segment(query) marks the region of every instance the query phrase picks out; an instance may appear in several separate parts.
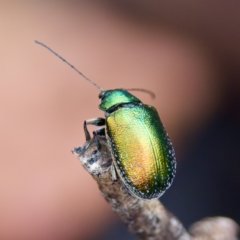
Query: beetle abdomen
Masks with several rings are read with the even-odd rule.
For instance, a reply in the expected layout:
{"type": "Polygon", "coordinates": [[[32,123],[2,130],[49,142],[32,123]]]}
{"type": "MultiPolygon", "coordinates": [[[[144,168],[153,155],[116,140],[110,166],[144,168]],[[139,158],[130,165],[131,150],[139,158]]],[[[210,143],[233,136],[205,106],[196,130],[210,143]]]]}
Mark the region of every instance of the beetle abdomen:
{"type": "Polygon", "coordinates": [[[140,198],[148,199],[160,197],[171,184],[175,175],[176,169],[176,162],[174,150],[155,108],[151,106],[140,104],[131,104],[130,106],[126,105],[109,114],[106,121],[108,140],[114,160],[115,166],[120,177],[125,185],[132,194],[140,198]]]}

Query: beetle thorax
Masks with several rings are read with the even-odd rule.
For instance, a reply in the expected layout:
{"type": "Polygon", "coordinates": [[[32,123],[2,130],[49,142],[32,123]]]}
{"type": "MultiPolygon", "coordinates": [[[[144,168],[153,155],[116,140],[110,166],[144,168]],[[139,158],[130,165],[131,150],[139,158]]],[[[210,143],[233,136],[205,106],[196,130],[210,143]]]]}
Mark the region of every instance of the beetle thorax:
{"type": "Polygon", "coordinates": [[[107,90],[100,93],[99,97],[101,100],[99,107],[101,110],[106,111],[111,108],[126,103],[141,103],[141,101],[133,95],[131,94],[127,91],[123,89],[116,89],[112,90],[107,90]]]}

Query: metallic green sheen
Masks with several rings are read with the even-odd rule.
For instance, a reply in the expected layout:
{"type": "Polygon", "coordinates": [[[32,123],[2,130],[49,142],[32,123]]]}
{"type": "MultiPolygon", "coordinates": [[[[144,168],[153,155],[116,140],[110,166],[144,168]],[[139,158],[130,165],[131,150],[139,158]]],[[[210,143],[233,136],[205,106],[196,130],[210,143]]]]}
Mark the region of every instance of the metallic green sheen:
{"type": "Polygon", "coordinates": [[[119,104],[134,102],[141,102],[140,100],[130,93],[123,89],[116,89],[114,90],[108,90],[104,91],[101,102],[99,106],[100,109],[104,111],[109,109],[110,108],[119,104]]]}
{"type": "MultiPolygon", "coordinates": [[[[118,108],[110,113],[106,114],[106,126],[108,143],[112,153],[114,164],[118,174],[126,187],[132,194],[142,199],[159,198],[171,184],[175,175],[176,169],[176,162],[174,150],[157,112],[154,107],[140,103],[127,104],[122,107],[118,108]]],[[[117,92],[115,96],[119,96],[119,89],[117,92]]],[[[113,102],[113,97],[110,101],[113,102]]]]}

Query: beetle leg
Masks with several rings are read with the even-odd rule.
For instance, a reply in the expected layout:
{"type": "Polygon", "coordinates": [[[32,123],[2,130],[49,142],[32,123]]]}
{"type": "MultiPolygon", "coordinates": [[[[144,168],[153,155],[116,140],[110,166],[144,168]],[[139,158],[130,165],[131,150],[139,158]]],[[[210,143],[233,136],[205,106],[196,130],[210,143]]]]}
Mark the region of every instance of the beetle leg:
{"type": "Polygon", "coordinates": [[[86,141],[90,141],[91,138],[89,132],[87,128],[87,125],[101,126],[105,125],[105,119],[100,117],[96,117],[96,118],[89,119],[84,121],[84,131],[85,133],[86,141]]]}
{"type": "Polygon", "coordinates": [[[101,151],[101,144],[98,138],[98,136],[101,137],[105,137],[105,128],[102,128],[98,129],[94,131],[93,132],[94,140],[96,144],[98,151],[101,151]]]}
{"type": "Polygon", "coordinates": [[[86,140],[86,141],[90,141],[91,138],[88,130],[86,126],[87,124],[85,120],[84,122],[84,129],[86,140]]]}
{"type": "Polygon", "coordinates": [[[93,132],[94,138],[94,140],[96,144],[98,151],[102,150],[101,149],[101,145],[97,137],[97,135],[96,131],[93,132]]]}
{"type": "Polygon", "coordinates": [[[101,128],[94,131],[95,132],[97,136],[104,137],[105,137],[105,128],[101,128]]]}
{"type": "Polygon", "coordinates": [[[114,165],[113,162],[110,168],[112,179],[113,182],[117,182],[118,180],[118,176],[114,165]]]}

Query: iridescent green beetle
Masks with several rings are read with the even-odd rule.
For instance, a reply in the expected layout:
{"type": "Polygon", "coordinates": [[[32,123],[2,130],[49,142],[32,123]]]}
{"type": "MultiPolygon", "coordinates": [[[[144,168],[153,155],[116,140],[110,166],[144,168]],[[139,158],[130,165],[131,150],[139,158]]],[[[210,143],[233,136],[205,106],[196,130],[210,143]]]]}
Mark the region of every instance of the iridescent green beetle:
{"type": "MultiPolygon", "coordinates": [[[[106,136],[113,160],[111,168],[113,179],[115,181],[118,175],[125,186],[132,195],[142,199],[146,199],[159,198],[172,183],[176,172],[176,162],[174,150],[171,142],[164,128],[157,112],[154,107],[144,104],[137,98],[126,90],[122,89],[104,90],[85,76],[72,65],[44,44],[36,41],[36,43],[40,44],[48,49],[59,57],[100,90],[99,97],[101,101],[99,107],[105,114],[105,118],[94,118],[84,121],[84,129],[86,141],[90,141],[91,138],[86,125],[102,126],[106,125],[106,132],[104,127],[93,132],[94,137],[99,151],[101,151],[101,145],[98,139],[101,136],[106,136]]],[[[80,152],[82,148],[75,148],[74,152],[80,152]]]]}

